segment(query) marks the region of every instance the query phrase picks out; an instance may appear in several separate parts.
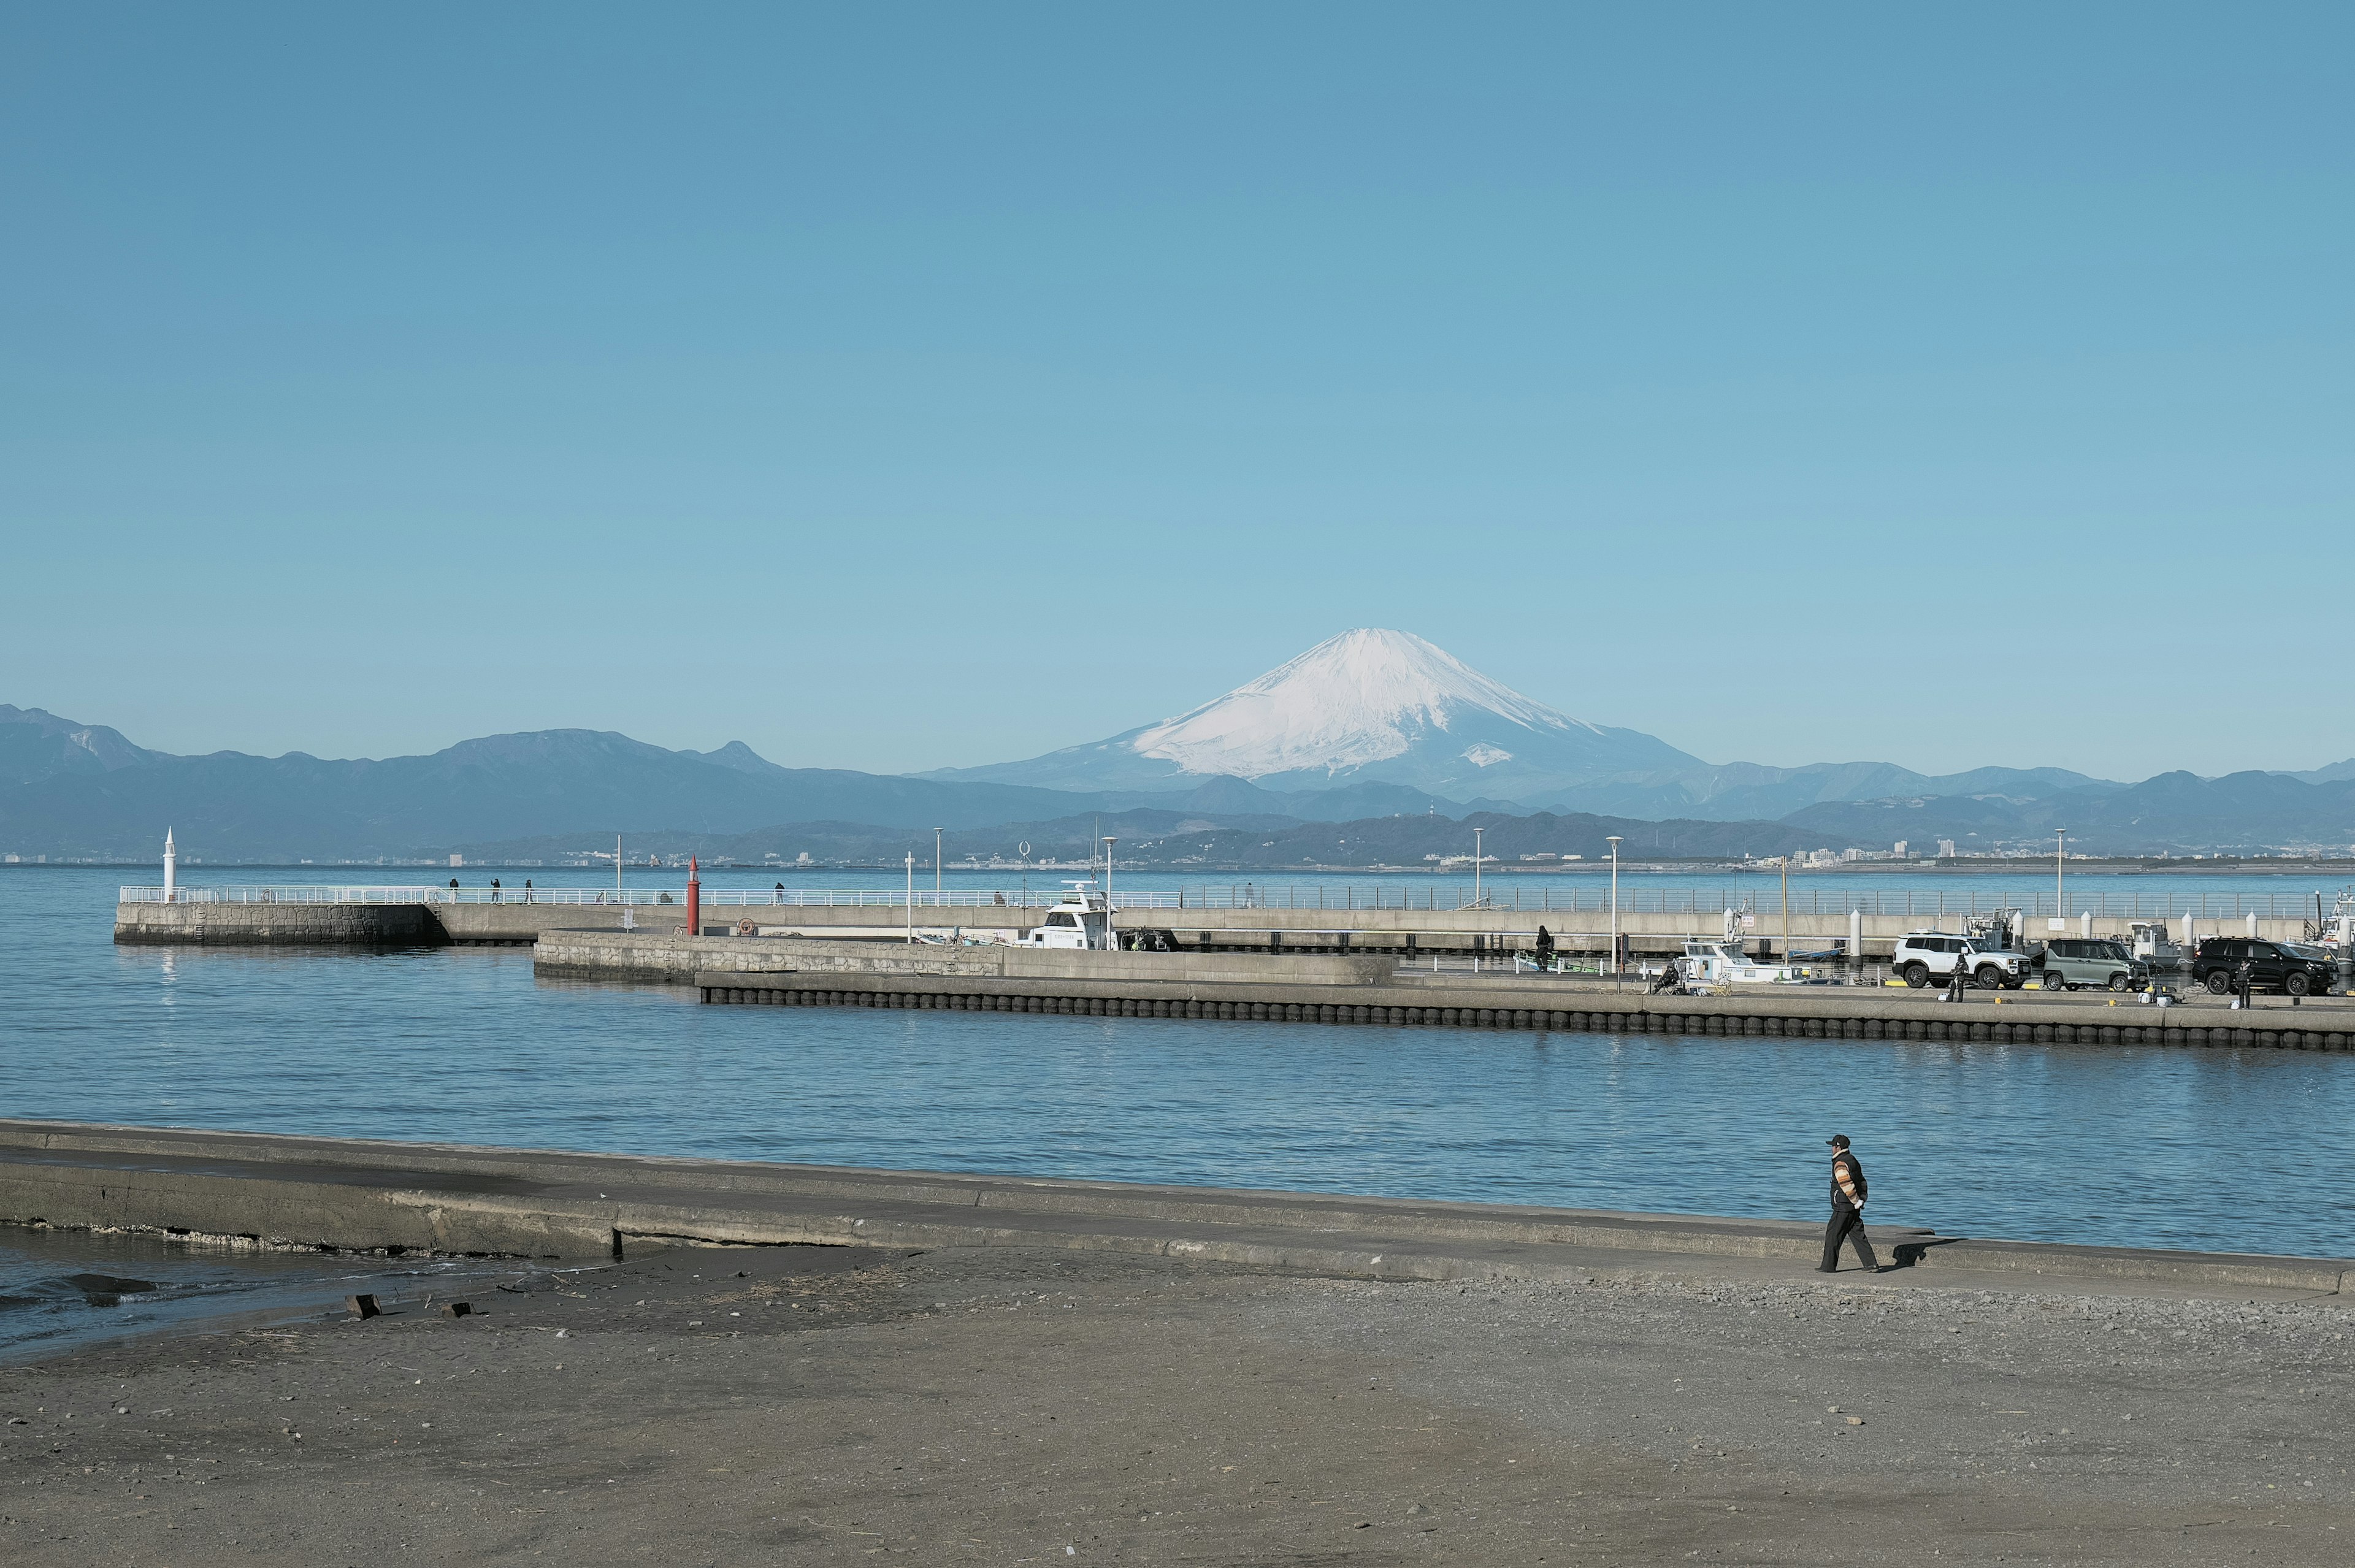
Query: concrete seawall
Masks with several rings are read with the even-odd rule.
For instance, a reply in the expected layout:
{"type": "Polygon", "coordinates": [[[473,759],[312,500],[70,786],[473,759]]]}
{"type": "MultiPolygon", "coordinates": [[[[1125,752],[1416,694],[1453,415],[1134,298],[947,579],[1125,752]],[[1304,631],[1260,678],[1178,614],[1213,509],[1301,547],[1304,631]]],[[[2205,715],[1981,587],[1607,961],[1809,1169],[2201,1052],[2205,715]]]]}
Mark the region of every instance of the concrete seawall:
{"type": "MultiPolygon", "coordinates": [[[[0,1121],[0,1221],[234,1238],[274,1245],[581,1257],[624,1254],[634,1240],[929,1248],[1003,1246],[1140,1253],[1398,1279],[1565,1278],[1604,1264],[1664,1267],[1672,1257],[1751,1259],[1804,1268],[1821,1244],[1817,1223],[691,1159],[655,1158],[25,1121],[0,1121]]],[[[2336,1294],[2355,1264],[2347,1261],[1971,1240],[1879,1221],[1874,1235],[1904,1264],[1938,1275],[1952,1273],[2336,1294]]]]}
{"type": "Polygon", "coordinates": [[[2329,997],[2294,1007],[2276,997],[2242,1012],[2205,997],[2166,1009],[2102,995],[1970,992],[1963,1002],[1946,1002],[1940,992],[1875,987],[1753,987],[1707,997],[1662,997],[1588,978],[1523,974],[1418,973],[1381,955],[1111,953],[783,938],[687,937],[684,933],[548,932],[535,949],[535,970],[557,977],[695,985],[707,1004],[857,1007],[986,1012],[1340,1024],[2010,1044],[2232,1047],[2345,1051],[2355,1049],[2355,1001],[2329,997]]]}
{"type": "Polygon", "coordinates": [[[943,974],[746,973],[712,970],[694,976],[705,1001],[716,1005],[826,1006],[1168,1019],[1865,1040],[1916,1040],[1957,1043],[2248,1048],[2340,1051],[2355,1051],[2355,1007],[2272,1006],[2243,1012],[2219,1007],[2108,1006],[2105,998],[1998,999],[1983,992],[1949,1004],[1937,994],[1872,987],[1823,987],[1756,995],[1669,997],[1572,981],[1399,975],[1387,981],[1347,987],[1284,982],[1153,984],[1135,980],[1004,977],[943,974]]]}
{"type": "Polygon", "coordinates": [[[535,948],[535,969],[556,976],[689,984],[703,973],[956,976],[1037,981],[1084,980],[1153,984],[1248,984],[1272,981],[1316,987],[1362,986],[1388,979],[1396,965],[1381,955],[1104,952],[920,943],[768,937],[687,936],[682,932],[623,933],[557,930],[542,933],[535,948]]]}
{"type": "Polygon", "coordinates": [[[442,928],[422,904],[193,903],[119,904],[113,940],[127,944],[272,945],[326,945],[394,948],[440,944],[447,940],[442,928]]]}
{"type": "MultiPolygon", "coordinates": [[[[1280,951],[1313,955],[1369,951],[1395,955],[1470,953],[1476,945],[1527,948],[1542,923],[1568,952],[1600,953],[1607,946],[1610,916],[1597,911],[1359,909],[1125,909],[1117,915],[1119,928],[1173,930],[1189,950],[1280,951]]],[[[434,940],[455,944],[528,945],[546,931],[620,929],[624,909],[618,905],[507,901],[401,906],[421,910],[434,940]]],[[[705,905],[701,933],[721,935],[749,919],[762,934],[890,941],[904,935],[909,913],[902,906],[705,905]]],[[[170,921],[151,921],[149,912],[189,909],[244,912],[346,906],[122,904],[116,916],[119,940],[239,940],[238,930],[270,928],[271,914],[216,914],[205,937],[176,935],[170,921]]],[[[984,904],[914,911],[918,931],[1007,936],[1036,924],[1041,911],[984,904]]],[[[1679,951],[1686,935],[1719,935],[1721,918],[1710,912],[1668,914],[1621,912],[1617,925],[1639,954],[1679,951]]],[[[1897,938],[1909,931],[1936,928],[1960,932],[1962,916],[1864,915],[1864,953],[1869,959],[1889,957],[1897,938]]],[[[1793,914],[1789,944],[1798,951],[1826,950],[1849,936],[1847,914],[1793,914]]],[[[684,932],[683,905],[631,905],[633,923],[645,931],[684,932]]],[[[1766,912],[1748,937],[1753,951],[1783,946],[1783,917],[1766,912]]],[[[2306,932],[2298,920],[2260,920],[2260,936],[2297,941],[2306,932]]],[[[2203,934],[2235,934],[2246,930],[2243,921],[2202,921],[2203,934]]],[[[2097,933],[2124,928],[2123,916],[2095,919],[2097,933]]],[[[2047,935],[2040,922],[2030,939],[2047,935]]]]}
{"type": "MultiPolygon", "coordinates": [[[[587,904],[394,904],[193,901],[183,903],[120,902],[117,907],[114,939],[121,944],[188,944],[219,945],[531,945],[542,931],[561,927],[621,930],[624,908],[587,904]]],[[[629,912],[635,926],[651,933],[684,931],[685,911],[676,906],[634,906],[629,912]]]]}

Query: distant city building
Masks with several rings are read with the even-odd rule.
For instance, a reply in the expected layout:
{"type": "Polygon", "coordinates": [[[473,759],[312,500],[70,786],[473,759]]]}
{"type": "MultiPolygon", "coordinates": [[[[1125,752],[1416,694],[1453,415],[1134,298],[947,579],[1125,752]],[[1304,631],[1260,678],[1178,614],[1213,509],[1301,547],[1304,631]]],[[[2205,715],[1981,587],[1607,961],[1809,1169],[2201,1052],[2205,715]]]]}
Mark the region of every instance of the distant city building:
{"type": "Polygon", "coordinates": [[[1938,843],[1937,854],[1939,858],[1947,859],[1955,858],[1956,852],[1955,841],[1951,839],[1940,839],[1938,843]]]}
{"type": "Polygon", "coordinates": [[[464,864],[463,855],[456,853],[451,853],[448,858],[448,863],[451,868],[459,868],[464,864]]]}
{"type": "Polygon", "coordinates": [[[1894,843],[1892,854],[1893,858],[1900,859],[1907,858],[1908,852],[1908,841],[1899,840],[1894,843]]]}

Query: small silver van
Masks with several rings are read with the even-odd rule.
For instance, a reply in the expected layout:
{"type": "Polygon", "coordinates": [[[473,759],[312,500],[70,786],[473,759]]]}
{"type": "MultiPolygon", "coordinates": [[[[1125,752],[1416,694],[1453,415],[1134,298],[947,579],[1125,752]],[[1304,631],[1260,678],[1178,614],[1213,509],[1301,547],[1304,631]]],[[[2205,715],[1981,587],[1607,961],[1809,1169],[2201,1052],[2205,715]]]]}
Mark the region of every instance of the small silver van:
{"type": "Polygon", "coordinates": [[[2151,970],[2147,963],[2137,959],[2124,943],[2111,938],[2052,939],[2031,962],[2043,989],[2104,988],[2121,993],[2139,988],[2147,983],[2151,970]]]}

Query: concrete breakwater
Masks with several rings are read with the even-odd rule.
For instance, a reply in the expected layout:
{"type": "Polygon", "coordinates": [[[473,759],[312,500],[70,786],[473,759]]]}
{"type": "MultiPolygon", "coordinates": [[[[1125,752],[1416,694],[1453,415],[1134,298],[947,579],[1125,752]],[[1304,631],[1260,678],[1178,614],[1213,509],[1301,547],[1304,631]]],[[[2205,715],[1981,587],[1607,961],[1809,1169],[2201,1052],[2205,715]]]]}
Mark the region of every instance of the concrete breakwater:
{"type": "MultiPolygon", "coordinates": [[[[890,1248],[1012,1247],[1136,1253],[1393,1279],[1569,1278],[1603,1264],[1663,1266],[1670,1256],[1758,1259],[1804,1266],[1821,1245],[1818,1223],[1314,1194],[523,1150],[28,1121],[0,1121],[0,1222],[155,1232],[272,1245],[450,1253],[611,1258],[639,1243],[808,1244],[890,1248]]],[[[2338,1294],[2354,1265],[2350,1261],[1975,1240],[1881,1221],[1873,1230],[1902,1264],[1945,1273],[2165,1282],[2170,1285],[2338,1294]]]]}
{"type": "Polygon", "coordinates": [[[1395,960],[1378,955],[1295,954],[1273,956],[1251,952],[1188,952],[1170,954],[1028,948],[993,944],[963,944],[775,937],[688,936],[682,931],[615,932],[554,930],[542,933],[534,949],[535,970],[555,976],[691,984],[703,973],[927,976],[939,976],[1047,983],[1070,981],[1253,985],[1275,982],[1312,987],[1353,987],[1378,983],[1395,972],[1395,960]]]}
{"type": "Polygon", "coordinates": [[[2251,1048],[2329,1051],[2355,1051],[2355,1015],[2317,1008],[2264,1009],[2107,1008],[2097,1002],[1944,1002],[1935,994],[1838,988],[1809,994],[1655,998],[1581,987],[1468,982],[1371,985],[1351,990],[1262,984],[1220,987],[1063,981],[983,984],[957,976],[712,973],[695,976],[704,1002],[718,1005],[833,1006],[1091,1016],[1596,1032],[2005,1044],[2251,1048]]]}
{"type": "Polygon", "coordinates": [[[423,904],[303,903],[124,903],[118,905],[113,941],[122,944],[265,945],[324,945],[398,948],[441,944],[450,940],[441,923],[423,904]]]}
{"type": "Polygon", "coordinates": [[[549,932],[535,951],[535,968],[552,976],[696,985],[703,1001],[715,1005],[844,1006],[986,1012],[1432,1027],[2030,1044],[2260,1048],[2344,1051],[2355,1049],[2355,1003],[2339,997],[2292,1007],[2278,997],[2243,1012],[2205,997],[2165,1008],[2100,996],[1973,992],[1953,1003],[1937,993],[1876,987],[1757,987],[1708,997],[1648,996],[1641,987],[1570,976],[1417,972],[1382,955],[1117,953],[646,933],[549,932]]]}
{"type": "Polygon", "coordinates": [[[581,904],[257,901],[121,901],[117,907],[113,939],[121,944],[429,946],[466,945],[529,946],[543,931],[561,927],[622,930],[624,923],[647,931],[684,932],[685,910],[674,905],[634,906],[581,904]]]}
{"type": "MultiPolygon", "coordinates": [[[[115,918],[117,941],[276,944],[421,942],[427,944],[532,944],[544,932],[623,929],[685,933],[683,904],[620,904],[526,902],[506,901],[340,904],[121,902],[115,918]],[[294,911],[355,910],[348,923],[305,922],[294,911]],[[410,912],[396,928],[389,918],[395,910],[410,912]]],[[[1382,953],[1396,957],[1453,956],[1529,948],[1542,923],[1565,952],[1597,955],[1606,951],[1613,922],[1606,911],[1231,908],[1137,909],[1117,912],[1119,929],[1169,931],[1190,951],[1316,955],[1382,953]]],[[[749,921],[759,934],[885,942],[903,939],[911,926],[928,936],[956,932],[1007,940],[1039,923],[1043,910],[1013,905],[906,906],[901,905],[705,904],[698,934],[725,935],[749,921]]],[[[1710,912],[1667,914],[1622,911],[1616,925],[1636,954],[1678,953],[1686,936],[1720,934],[1722,917],[1710,912]]],[[[1963,916],[1867,914],[1859,921],[1864,958],[1886,959],[1901,935],[1920,929],[1962,930],[1963,916]]],[[[1788,921],[1790,950],[1824,952],[1849,940],[1851,923],[1847,913],[1794,913],[1788,921]]],[[[1784,950],[1784,917],[1769,912],[1745,935],[1753,952],[1784,950]]],[[[2258,920],[2256,935],[2296,941],[2307,933],[2299,920],[2258,920]]],[[[2244,933],[2245,920],[2200,923],[2204,934],[2244,933]]],[[[2099,917],[2094,929],[2108,933],[2123,922],[2099,917]]]]}

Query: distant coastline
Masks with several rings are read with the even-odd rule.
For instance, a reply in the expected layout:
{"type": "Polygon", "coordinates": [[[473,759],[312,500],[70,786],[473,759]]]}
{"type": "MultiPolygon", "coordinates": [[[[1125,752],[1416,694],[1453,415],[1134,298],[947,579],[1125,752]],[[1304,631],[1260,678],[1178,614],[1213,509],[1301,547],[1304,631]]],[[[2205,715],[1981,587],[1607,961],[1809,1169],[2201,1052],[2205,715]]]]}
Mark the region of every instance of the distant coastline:
{"type": "MultiPolygon", "coordinates": [[[[2315,876],[2355,881],[2355,858],[2072,858],[2065,862],[2067,876],[2315,876]]],[[[333,872],[436,873],[425,880],[440,882],[453,872],[470,882],[496,873],[593,872],[611,881],[611,863],[512,859],[470,860],[453,869],[444,860],[295,861],[186,859],[180,865],[207,872],[285,870],[318,875],[333,872]]],[[[1115,860],[1115,874],[1184,878],[1238,876],[1259,880],[1305,877],[1469,880],[1469,865],[1301,865],[1276,867],[1217,864],[1149,864],[1115,860]]],[[[2052,875],[2054,861],[2048,856],[1855,861],[1789,868],[1792,880],[1861,876],[2008,877],[2052,875]]],[[[905,871],[904,860],[832,861],[801,866],[702,859],[704,874],[741,873],[785,878],[870,873],[899,878],[905,871]]],[[[1715,859],[1678,859],[1651,857],[1622,860],[1619,875],[1742,875],[1779,880],[1782,868],[1715,859]]],[[[1101,871],[1102,862],[1039,859],[1025,863],[947,863],[943,874],[966,877],[1101,871]]],[[[1483,877],[1609,877],[1612,864],[1605,859],[1535,865],[1490,863],[1483,877]]],[[[158,860],[52,859],[0,864],[0,871],[85,870],[155,871],[158,860]]],[[[629,877],[685,871],[686,855],[671,862],[631,865],[629,877]]],[[[932,876],[928,857],[917,857],[918,878],[932,876]]]]}

